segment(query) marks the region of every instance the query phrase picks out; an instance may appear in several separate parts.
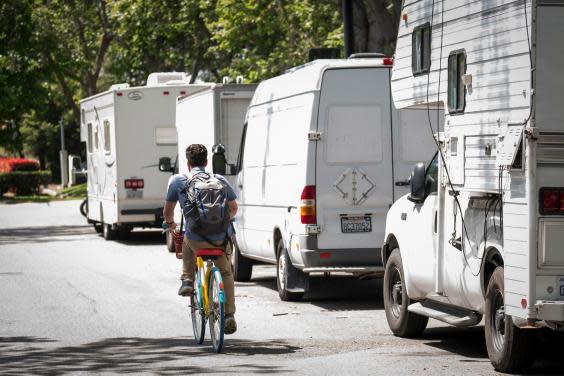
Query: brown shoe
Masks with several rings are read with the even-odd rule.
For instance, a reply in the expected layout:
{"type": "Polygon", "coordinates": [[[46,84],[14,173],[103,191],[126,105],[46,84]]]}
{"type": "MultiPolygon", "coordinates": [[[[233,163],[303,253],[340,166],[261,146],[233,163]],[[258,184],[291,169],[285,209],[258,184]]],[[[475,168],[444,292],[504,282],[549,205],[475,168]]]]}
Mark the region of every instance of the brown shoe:
{"type": "Polygon", "coordinates": [[[178,295],[183,296],[190,296],[193,292],[193,281],[186,279],[187,280],[182,280],[181,286],[178,292],[178,295]]]}
{"type": "Polygon", "coordinates": [[[234,316],[234,314],[227,314],[225,317],[224,333],[228,335],[231,334],[235,333],[237,329],[237,325],[234,316]]]}

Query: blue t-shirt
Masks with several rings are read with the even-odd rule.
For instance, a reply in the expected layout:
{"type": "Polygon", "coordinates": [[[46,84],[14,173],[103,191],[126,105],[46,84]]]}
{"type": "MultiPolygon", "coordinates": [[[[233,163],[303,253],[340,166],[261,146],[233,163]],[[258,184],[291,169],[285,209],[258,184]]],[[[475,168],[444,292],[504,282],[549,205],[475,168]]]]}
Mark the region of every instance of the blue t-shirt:
{"type": "MultiPolygon", "coordinates": [[[[173,202],[178,202],[182,207],[186,200],[186,196],[184,190],[188,177],[188,176],[181,174],[176,174],[169,179],[166,197],[166,201],[173,202]]],[[[227,201],[234,201],[237,197],[233,189],[227,180],[222,175],[214,175],[225,184],[227,191],[227,201]]],[[[196,234],[188,227],[185,218],[184,220],[184,225],[187,237],[192,240],[201,241],[205,241],[202,237],[196,234]]],[[[210,241],[219,241],[224,239],[226,234],[223,233],[206,236],[210,241]]],[[[196,167],[191,170],[190,174],[206,171],[201,167],[196,167]]],[[[227,235],[231,236],[233,231],[231,226],[228,227],[227,235]]]]}

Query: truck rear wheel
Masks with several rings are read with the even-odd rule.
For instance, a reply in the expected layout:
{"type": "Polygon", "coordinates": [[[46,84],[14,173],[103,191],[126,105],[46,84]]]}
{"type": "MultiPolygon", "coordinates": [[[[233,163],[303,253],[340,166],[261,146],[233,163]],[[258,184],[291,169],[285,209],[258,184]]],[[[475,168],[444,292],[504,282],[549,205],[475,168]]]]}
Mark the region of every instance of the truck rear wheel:
{"type": "Polygon", "coordinates": [[[298,279],[303,278],[307,278],[302,271],[296,268],[292,265],[286,249],[284,246],[283,239],[278,242],[277,252],[278,256],[277,265],[277,286],[280,299],[284,301],[297,301],[302,299],[305,291],[293,291],[298,279]]]}
{"type": "Polygon", "coordinates": [[[418,337],[425,329],[428,322],[428,318],[408,311],[408,307],[411,303],[406,291],[405,281],[400,250],[397,248],[393,250],[386,264],[384,278],[384,304],[387,321],[390,328],[394,335],[401,337],[418,337]]]}
{"type": "Polygon", "coordinates": [[[103,236],[105,240],[114,240],[116,237],[116,232],[112,227],[112,225],[108,224],[103,224],[103,236]]]}
{"type": "Polygon", "coordinates": [[[253,265],[251,261],[243,256],[241,254],[235,238],[233,236],[232,243],[232,261],[234,280],[238,282],[246,282],[250,281],[252,274],[253,265]]]}
{"type": "Polygon", "coordinates": [[[538,334],[536,330],[532,329],[521,329],[515,326],[512,321],[511,316],[505,314],[504,299],[504,269],[500,266],[495,269],[489,281],[486,294],[485,311],[485,329],[486,345],[489,358],[495,369],[501,372],[517,372],[522,371],[531,366],[535,358],[535,346],[538,334]]]}

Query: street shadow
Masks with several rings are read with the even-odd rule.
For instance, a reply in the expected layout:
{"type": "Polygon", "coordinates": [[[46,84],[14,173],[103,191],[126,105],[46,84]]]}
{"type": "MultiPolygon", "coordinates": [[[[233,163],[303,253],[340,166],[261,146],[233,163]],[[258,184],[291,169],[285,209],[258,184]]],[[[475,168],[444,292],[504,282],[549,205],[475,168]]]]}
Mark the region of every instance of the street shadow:
{"type": "Polygon", "coordinates": [[[22,243],[35,243],[41,241],[75,241],[82,240],[83,236],[96,234],[91,226],[71,226],[68,225],[64,226],[27,227],[18,228],[0,229],[0,245],[22,243]]]}
{"type": "Polygon", "coordinates": [[[221,355],[212,353],[210,342],[198,346],[192,338],[141,338],[135,337],[111,338],[76,346],[53,347],[44,343],[57,341],[42,338],[28,337],[0,337],[1,354],[0,361],[0,375],[20,374],[51,375],[73,374],[78,372],[95,373],[111,372],[116,373],[139,373],[149,371],[153,373],[168,375],[178,375],[221,372],[230,373],[238,372],[253,373],[273,373],[288,372],[288,370],[275,366],[256,365],[249,362],[224,366],[215,365],[212,358],[206,367],[190,364],[192,359],[209,356],[230,357],[228,356],[249,357],[260,355],[270,355],[274,356],[294,353],[302,349],[280,340],[264,341],[254,341],[238,339],[227,339],[221,355]]]}
{"type": "Polygon", "coordinates": [[[165,236],[162,232],[162,230],[133,230],[129,235],[129,239],[121,239],[115,240],[119,243],[127,246],[150,245],[157,245],[162,244],[164,249],[166,247],[165,236]]]}
{"type": "MultiPolygon", "coordinates": [[[[309,277],[309,289],[299,304],[311,304],[328,311],[348,311],[379,310],[383,310],[382,289],[382,279],[379,278],[367,280],[362,280],[355,277],[343,276],[335,276],[328,278],[322,276],[317,275],[309,277]]],[[[251,283],[246,283],[243,285],[255,284],[270,289],[277,294],[277,283],[275,277],[267,276],[261,276],[252,278],[251,283]]]]}
{"type": "MultiPolygon", "coordinates": [[[[464,328],[449,327],[427,328],[419,340],[429,346],[465,357],[459,362],[468,363],[479,362],[490,363],[485,343],[484,326],[479,326],[464,328]]],[[[532,367],[525,373],[532,375],[548,375],[550,374],[561,375],[564,369],[564,359],[561,353],[561,346],[564,341],[564,334],[546,330],[542,332],[535,350],[537,354],[536,360],[532,367]]]]}

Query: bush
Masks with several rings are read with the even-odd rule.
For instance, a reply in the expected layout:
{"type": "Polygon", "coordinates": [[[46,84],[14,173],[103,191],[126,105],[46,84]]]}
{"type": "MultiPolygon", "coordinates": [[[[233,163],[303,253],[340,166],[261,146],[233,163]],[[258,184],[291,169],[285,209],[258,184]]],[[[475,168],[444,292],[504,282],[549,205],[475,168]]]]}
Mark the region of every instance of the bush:
{"type": "Polygon", "coordinates": [[[0,172],[5,173],[5,172],[20,171],[39,171],[39,164],[37,161],[23,158],[16,158],[0,157],[0,172]]]}
{"type": "Polygon", "coordinates": [[[48,171],[16,171],[12,172],[0,173],[0,195],[12,189],[18,195],[29,195],[38,193],[41,185],[47,185],[51,180],[51,173],[48,171]]]}

